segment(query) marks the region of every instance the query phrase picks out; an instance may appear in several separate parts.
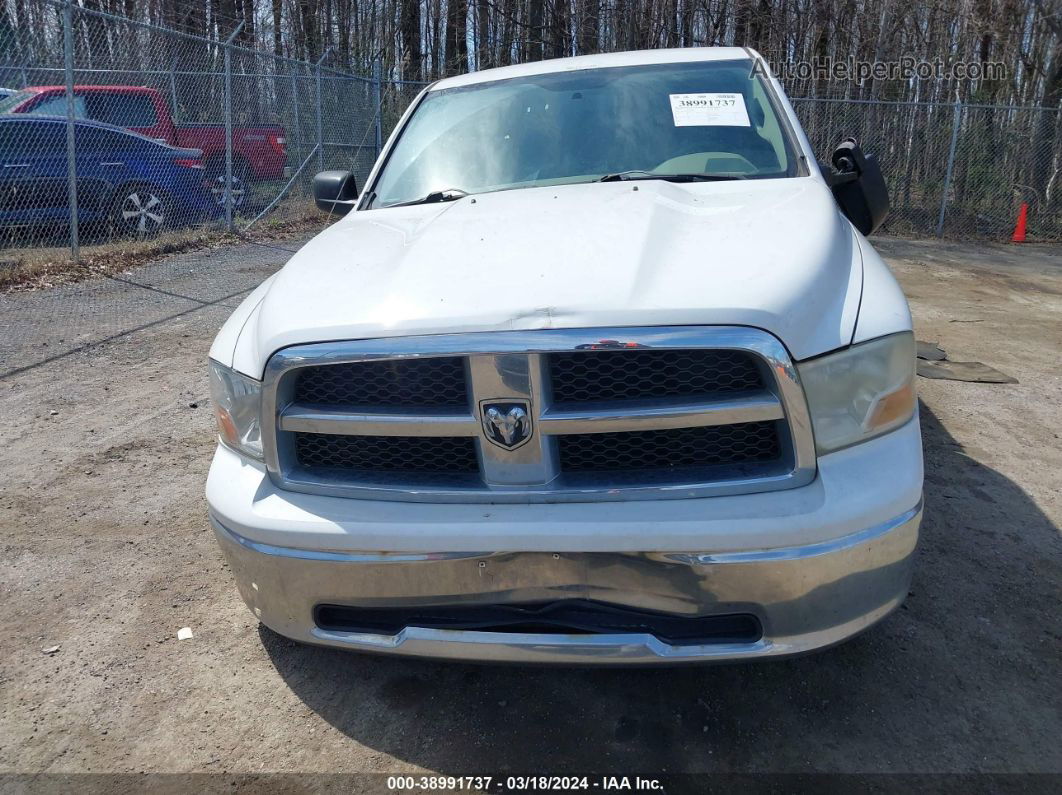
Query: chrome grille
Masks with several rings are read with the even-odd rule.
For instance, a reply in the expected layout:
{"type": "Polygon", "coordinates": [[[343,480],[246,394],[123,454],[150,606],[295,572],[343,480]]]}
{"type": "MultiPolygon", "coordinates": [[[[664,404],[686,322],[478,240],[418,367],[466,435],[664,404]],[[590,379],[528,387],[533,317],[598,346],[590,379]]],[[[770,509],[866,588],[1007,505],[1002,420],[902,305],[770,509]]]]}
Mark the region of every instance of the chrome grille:
{"type": "Polygon", "coordinates": [[[263,417],[276,416],[276,422],[262,424],[268,470],[279,487],[308,492],[381,499],[503,502],[687,497],[764,491],[803,485],[814,477],[814,447],[803,394],[785,349],[773,336],[753,329],[721,327],[671,327],[459,334],[315,344],[281,350],[268,363],[263,392],[263,417]],[[510,423],[502,434],[497,423],[510,423]]]}
{"type": "Polygon", "coordinates": [[[554,403],[574,403],[634,399],[645,399],[674,397],[697,398],[724,392],[750,391],[764,388],[763,379],[755,357],[747,352],[723,350],[633,350],[604,350],[549,354],[549,362],[552,396],[554,403]]]}

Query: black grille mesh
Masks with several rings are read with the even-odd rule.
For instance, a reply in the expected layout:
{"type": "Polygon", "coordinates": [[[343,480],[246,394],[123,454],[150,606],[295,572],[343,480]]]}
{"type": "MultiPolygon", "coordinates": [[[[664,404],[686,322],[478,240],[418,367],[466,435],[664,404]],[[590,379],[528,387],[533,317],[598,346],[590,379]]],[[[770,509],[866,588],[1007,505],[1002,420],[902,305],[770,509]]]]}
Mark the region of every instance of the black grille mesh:
{"type": "Polygon", "coordinates": [[[350,436],[308,433],[295,433],[295,454],[302,467],[377,472],[440,475],[479,472],[474,440],[469,437],[350,436]]]}
{"type": "Polygon", "coordinates": [[[734,392],[759,389],[764,385],[753,355],[739,351],[719,350],[631,350],[619,351],[594,351],[549,354],[549,364],[554,402],[563,403],[677,397],[694,398],[721,392],[734,392]]]}
{"type": "Polygon", "coordinates": [[[461,356],[417,359],[357,362],[305,368],[298,374],[295,390],[295,402],[331,406],[355,407],[364,406],[465,409],[468,405],[464,360],[461,356]]]}
{"type": "Polygon", "coordinates": [[[566,473],[593,472],[610,472],[682,469],[731,464],[764,463],[780,458],[780,447],[775,423],[768,421],[715,426],[648,431],[566,435],[558,437],[561,468],[566,473]]]}

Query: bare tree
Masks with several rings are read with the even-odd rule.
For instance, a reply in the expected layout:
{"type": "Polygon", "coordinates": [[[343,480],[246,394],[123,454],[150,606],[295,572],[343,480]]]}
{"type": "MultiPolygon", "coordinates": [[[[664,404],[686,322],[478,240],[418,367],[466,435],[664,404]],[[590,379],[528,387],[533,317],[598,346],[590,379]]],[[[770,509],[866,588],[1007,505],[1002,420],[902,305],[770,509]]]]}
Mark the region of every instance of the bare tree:
{"type": "Polygon", "coordinates": [[[420,0],[401,0],[401,20],[400,24],[402,48],[402,69],[401,73],[404,79],[415,80],[422,80],[421,23],[421,7],[420,0]]]}

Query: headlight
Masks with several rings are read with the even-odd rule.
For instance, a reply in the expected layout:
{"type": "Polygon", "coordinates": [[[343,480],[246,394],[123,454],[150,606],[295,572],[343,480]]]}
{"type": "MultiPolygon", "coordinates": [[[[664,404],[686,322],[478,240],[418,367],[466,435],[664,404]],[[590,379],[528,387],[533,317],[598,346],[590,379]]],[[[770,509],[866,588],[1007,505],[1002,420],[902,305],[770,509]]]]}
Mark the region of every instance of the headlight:
{"type": "Polygon", "coordinates": [[[237,452],[258,459],[263,458],[260,417],[261,382],[237,372],[210,359],[210,388],[221,442],[237,452]]]}
{"type": "Polygon", "coordinates": [[[859,344],[839,352],[823,356],[797,365],[810,410],[818,452],[822,454],[864,441],[899,427],[913,416],[916,407],[915,382],[915,347],[913,333],[902,332],[859,344]]]}

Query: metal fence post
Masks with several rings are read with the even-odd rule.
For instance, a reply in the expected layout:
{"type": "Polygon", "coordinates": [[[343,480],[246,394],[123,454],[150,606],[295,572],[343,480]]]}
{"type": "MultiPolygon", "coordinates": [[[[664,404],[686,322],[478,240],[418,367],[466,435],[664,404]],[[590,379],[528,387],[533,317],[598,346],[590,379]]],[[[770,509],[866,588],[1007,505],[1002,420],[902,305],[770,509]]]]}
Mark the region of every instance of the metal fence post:
{"type": "Polygon", "coordinates": [[[375,97],[375,152],[376,158],[379,158],[382,148],[382,115],[383,111],[382,102],[382,66],[380,57],[378,56],[374,59],[373,66],[373,85],[375,97]]]}
{"type": "Polygon", "coordinates": [[[315,64],[316,80],[316,122],[317,144],[318,171],[324,171],[324,151],[323,132],[322,109],[322,84],[321,67],[323,62],[331,50],[327,48],[315,64]]]}
{"type": "Polygon", "coordinates": [[[74,90],[73,21],[73,0],[66,0],[64,7],[64,67],[66,82],[67,117],[66,126],[66,147],[69,215],[70,219],[70,241],[71,257],[74,262],[78,262],[80,258],[79,239],[75,131],[74,119],[76,114],[74,90]]]}
{"type": "Polygon", "coordinates": [[[234,231],[232,186],[233,178],[233,133],[232,114],[231,53],[233,41],[243,28],[245,23],[241,22],[224,42],[224,108],[226,143],[226,179],[224,195],[226,223],[226,228],[230,233],[234,231]]]}
{"type": "Polygon", "coordinates": [[[302,154],[302,147],[301,143],[302,137],[299,109],[299,100],[295,70],[291,70],[291,94],[294,119],[293,131],[294,137],[294,147],[296,154],[296,161],[301,162],[302,154]]]}
{"type": "Polygon", "coordinates": [[[171,115],[177,116],[179,112],[178,107],[178,97],[175,80],[175,73],[178,63],[177,58],[174,57],[168,77],[171,99],[171,115]]]}
{"type": "Polygon", "coordinates": [[[938,237],[942,238],[948,200],[953,174],[959,133],[961,125],[962,103],[957,101],[954,106],[951,137],[948,157],[936,232],[938,237]]]}

